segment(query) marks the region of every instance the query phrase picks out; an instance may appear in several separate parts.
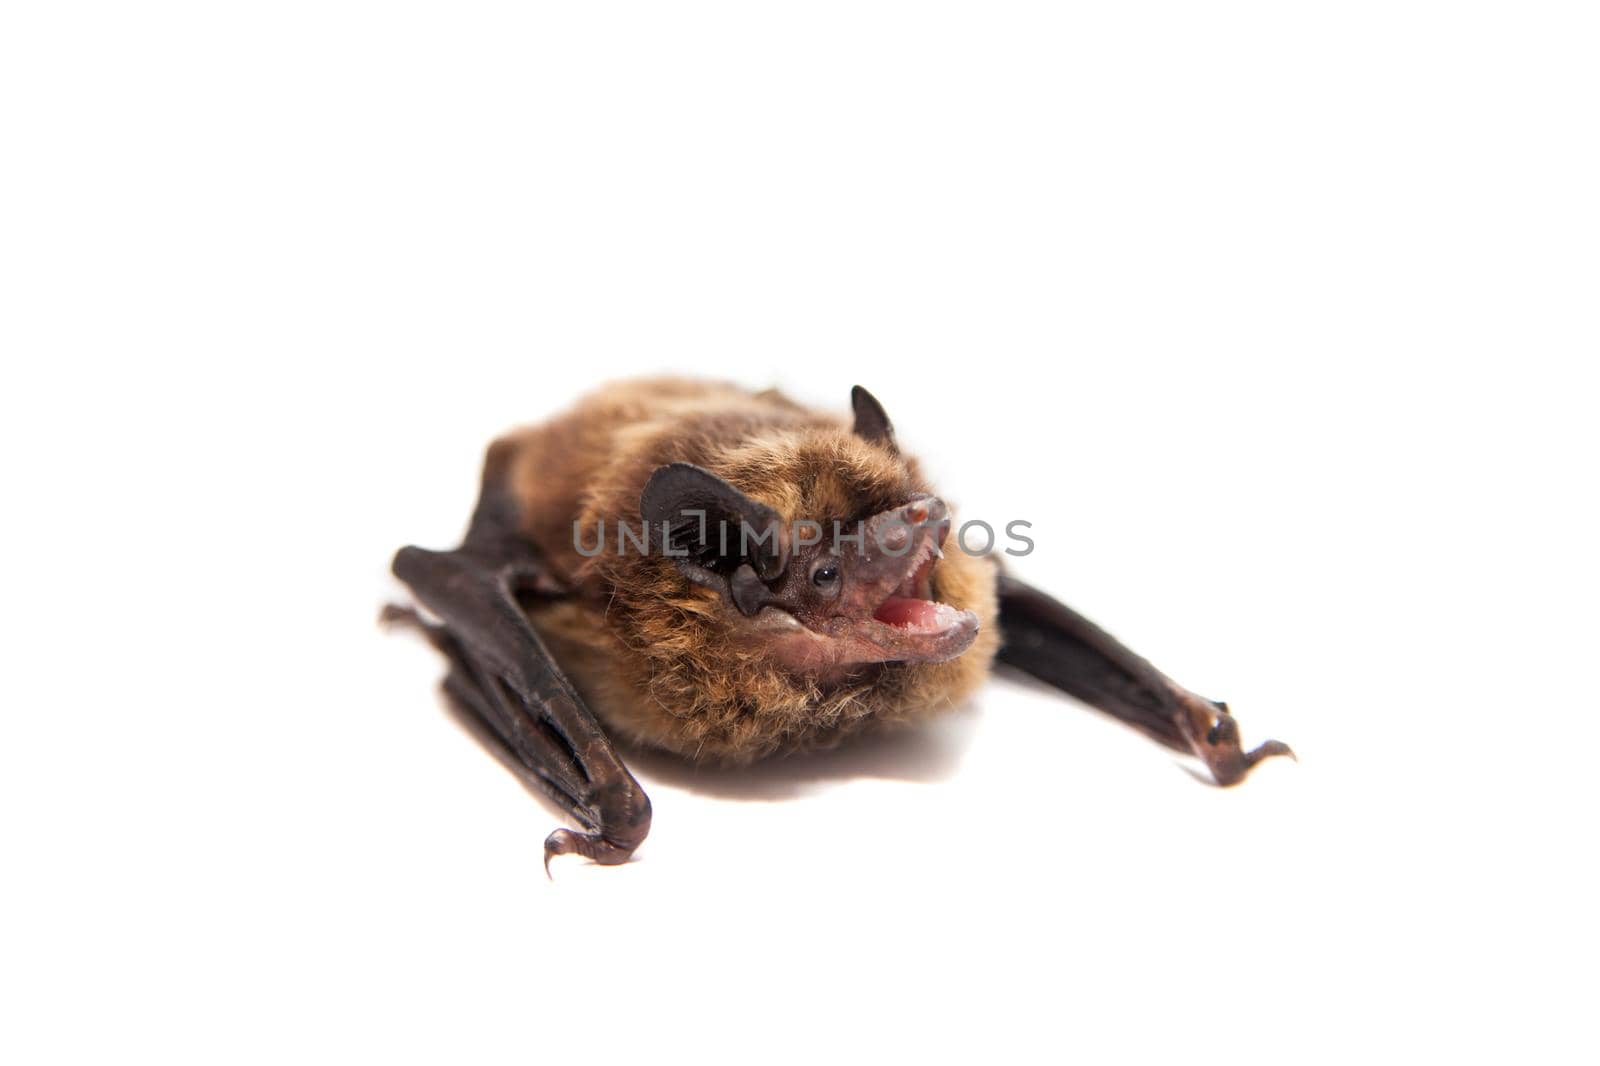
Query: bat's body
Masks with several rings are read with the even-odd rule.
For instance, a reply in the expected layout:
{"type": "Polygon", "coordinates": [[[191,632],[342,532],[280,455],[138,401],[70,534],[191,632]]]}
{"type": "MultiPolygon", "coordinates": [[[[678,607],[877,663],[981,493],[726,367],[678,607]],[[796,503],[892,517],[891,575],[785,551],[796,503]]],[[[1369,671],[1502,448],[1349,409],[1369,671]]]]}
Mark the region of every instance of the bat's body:
{"type": "Polygon", "coordinates": [[[1202,756],[1221,784],[1236,782],[1258,758],[1288,750],[1274,741],[1246,754],[1225,707],[1186,692],[1077,614],[1001,574],[992,558],[941,550],[951,526],[947,510],[897,445],[883,410],[865,390],[856,389],[854,421],[806,409],[771,391],[756,394],[723,384],[661,379],[611,385],[550,422],[505,436],[489,448],[479,505],[463,547],[447,553],[402,549],[394,568],[442,623],[428,630],[455,663],[445,689],[590,832],[559,830],[546,841],[546,856],[574,851],[607,863],[624,861],[648,831],[650,805],[608,740],[608,734],[692,758],[743,761],[780,751],[826,746],[873,722],[901,721],[949,707],[981,683],[996,656],[1108,711],[1169,745],[1202,756]]]}

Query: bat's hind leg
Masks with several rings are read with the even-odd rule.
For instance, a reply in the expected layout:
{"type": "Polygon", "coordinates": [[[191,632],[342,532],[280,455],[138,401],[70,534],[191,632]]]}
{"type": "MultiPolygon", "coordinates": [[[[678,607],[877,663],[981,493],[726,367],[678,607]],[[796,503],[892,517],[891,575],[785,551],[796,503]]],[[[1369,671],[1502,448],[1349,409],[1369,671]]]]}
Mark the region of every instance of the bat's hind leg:
{"type": "Polygon", "coordinates": [[[1129,723],[1169,747],[1196,755],[1206,763],[1218,785],[1230,785],[1241,781],[1256,764],[1267,757],[1294,754],[1287,745],[1272,739],[1251,750],[1242,748],[1238,726],[1225,704],[1208,700],[1184,689],[1084,617],[1040,591],[1008,577],[999,578],[1000,622],[1005,641],[998,659],[1129,723]]]}

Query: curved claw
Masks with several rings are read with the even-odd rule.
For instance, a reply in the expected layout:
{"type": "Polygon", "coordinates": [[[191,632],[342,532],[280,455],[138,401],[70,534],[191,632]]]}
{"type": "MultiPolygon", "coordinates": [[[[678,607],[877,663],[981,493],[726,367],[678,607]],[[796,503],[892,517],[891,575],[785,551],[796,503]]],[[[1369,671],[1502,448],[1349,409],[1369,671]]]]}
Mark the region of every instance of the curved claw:
{"type": "Polygon", "coordinates": [[[1193,752],[1205,761],[1218,785],[1225,787],[1237,784],[1245,778],[1251,769],[1264,759],[1276,756],[1287,756],[1298,761],[1292,749],[1285,743],[1269,739],[1247,753],[1241,745],[1238,725],[1225,704],[1216,703],[1185,693],[1184,703],[1188,706],[1190,727],[1187,731],[1193,752]]]}
{"type": "Polygon", "coordinates": [[[1298,763],[1298,758],[1290,746],[1280,741],[1274,740],[1269,740],[1264,742],[1245,756],[1247,766],[1253,766],[1263,759],[1275,756],[1285,756],[1298,763]]]}
{"type": "Polygon", "coordinates": [[[1225,728],[1215,728],[1209,733],[1197,752],[1205,761],[1218,785],[1225,787],[1237,784],[1245,778],[1253,767],[1266,758],[1285,755],[1298,761],[1290,747],[1281,741],[1269,740],[1246,753],[1240,745],[1237,726],[1231,717],[1225,715],[1218,725],[1229,723],[1225,728]]]}
{"type": "Polygon", "coordinates": [[[619,845],[607,839],[602,834],[582,833],[562,828],[552,832],[544,841],[544,865],[547,878],[553,879],[550,870],[550,860],[555,855],[579,854],[601,865],[617,865],[627,862],[633,853],[634,846],[619,845]]]}

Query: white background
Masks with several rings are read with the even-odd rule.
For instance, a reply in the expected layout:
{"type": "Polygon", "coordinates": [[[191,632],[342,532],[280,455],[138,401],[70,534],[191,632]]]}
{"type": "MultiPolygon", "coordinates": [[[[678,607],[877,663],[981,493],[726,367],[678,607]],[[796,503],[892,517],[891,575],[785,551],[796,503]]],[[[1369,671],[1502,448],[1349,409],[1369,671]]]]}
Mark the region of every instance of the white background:
{"type": "Polygon", "coordinates": [[[5,551],[0,1055],[9,1062],[1028,1061],[1266,1061],[1459,1054],[1558,1062],[1595,1054],[1595,380],[1600,237],[1596,25],[1587,5],[1379,3],[1325,5],[575,4],[8,5],[0,21],[5,551]],[[1033,520],[1039,550],[1014,569],[1083,609],[1189,686],[1231,702],[1251,740],[1277,735],[1301,752],[1225,792],[1197,780],[1186,762],[1062,696],[997,679],[960,714],[914,734],[735,774],[639,758],[656,828],[629,867],[540,866],[540,841],[562,820],[478,749],[441,709],[434,653],[374,624],[400,543],[449,546],[464,527],[483,445],[505,427],[549,415],[604,378],[658,370],[729,377],[844,410],[852,383],[869,385],[964,515],[1033,520]]]}

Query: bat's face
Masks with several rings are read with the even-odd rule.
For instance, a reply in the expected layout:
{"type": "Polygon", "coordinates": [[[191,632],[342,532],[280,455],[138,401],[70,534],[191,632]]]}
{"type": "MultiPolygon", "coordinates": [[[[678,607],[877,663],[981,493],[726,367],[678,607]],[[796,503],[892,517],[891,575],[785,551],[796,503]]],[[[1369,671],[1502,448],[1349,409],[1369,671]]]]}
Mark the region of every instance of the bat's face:
{"type": "Polygon", "coordinates": [[[938,601],[942,548],[951,527],[945,503],[912,487],[917,483],[895,442],[890,421],[877,400],[859,386],[852,391],[853,436],[866,444],[843,445],[836,433],[820,432],[809,440],[784,434],[768,449],[747,454],[744,464],[730,463],[730,475],[751,489],[750,493],[709,470],[679,461],[654,470],[641,495],[640,511],[647,524],[663,531],[663,548],[689,582],[721,592],[726,626],[759,655],[807,678],[847,677],[857,665],[880,663],[942,663],[960,655],[975,643],[980,623],[975,612],[938,601]],[[864,519],[834,520],[823,515],[789,524],[751,494],[786,498],[790,512],[869,513],[891,500],[899,502],[864,519]],[[782,488],[806,484],[808,491],[782,492],[782,488]]]}
{"type": "Polygon", "coordinates": [[[665,530],[662,547],[688,581],[720,592],[727,625],[746,644],[797,673],[818,676],[836,675],[862,663],[942,663],[966,651],[976,637],[980,622],[973,612],[942,603],[936,597],[942,548],[951,526],[944,502],[923,493],[863,520],[796,523],[786,527],[773,511],[707,470],[678,462],[657,470],[644,491],[640,512],[653,527],[665,530]]]}
{"type": "Polygon", "coordinates": [[[961,654],[975,641],[979,623],[975,614],[938,601],[935,594],[937,570],[950,529],[947,507],[935,497],[921,496],[855,525],[823,531],[820,542],[795,547],[781,580],[771,584],[771,594],[756,616],[744,620],[755,639],[765,641],[780,660],[796,670],[825,672],[854,664],[886,662],[942,662],[961,654]]]}

